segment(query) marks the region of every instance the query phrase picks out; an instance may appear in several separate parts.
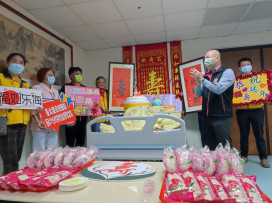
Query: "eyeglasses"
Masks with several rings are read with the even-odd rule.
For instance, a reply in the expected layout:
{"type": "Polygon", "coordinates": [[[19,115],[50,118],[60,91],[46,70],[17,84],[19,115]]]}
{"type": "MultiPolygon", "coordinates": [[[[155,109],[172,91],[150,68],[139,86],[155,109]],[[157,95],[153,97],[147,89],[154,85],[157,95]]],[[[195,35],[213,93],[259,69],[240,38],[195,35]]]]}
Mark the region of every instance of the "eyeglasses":
{"type": "Polygon", "coordinates": [[[96,82],[99,84],[105,84],[105,82],[96,82]]]}

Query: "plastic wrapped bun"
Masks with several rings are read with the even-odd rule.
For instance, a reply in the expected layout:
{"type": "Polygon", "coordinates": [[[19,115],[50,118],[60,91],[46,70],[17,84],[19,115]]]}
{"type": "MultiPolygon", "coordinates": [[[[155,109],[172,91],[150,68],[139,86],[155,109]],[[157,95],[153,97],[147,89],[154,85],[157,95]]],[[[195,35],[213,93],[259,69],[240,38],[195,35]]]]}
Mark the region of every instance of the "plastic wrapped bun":
{"type": "Polygon", "coordinates": [[[77,155],[77,149],[73,149],[69,152],[68,152],[67,156],[66,154],[63,161],[63,165],[66,166],[71,166],[72,161],[74,160],[77,155]]]}
{"type": "Polygon", "coordinates": [[[176,156],[174,152],[171,147],[168,147],[164,149],[163,156],[163,162],[165,166],[167,171],[177,171],[178,169],[177,165],[176,156]]]}
{"type": "Polygon", "coordinates": [[[231,154],[230,155],[231,168],[230,172],[233,173],[235,173],[244,174],[245,162],[239,155],[239,151],[235,148],[233,148],[233,150],[231,154]]]}
{"type": "Polygon", "coordinates": [[[201,153],[199,152],[197,153],[196,153],[193,159],[192,168],[195,173],[203,173],[205,169],[204,167],[205,167],[203,158],[201,153]]]}
{"type": "Polygon", "coordinates": [[[215,174],[218,175],[222,175],[230,172],[231,168],[231,162],[229,160],[229,151],[223,148],[222,144],[220,143],[217,147],[215,151],[216,157],[218,162],[217,163],[216,171],[215,174]]]}
{"type": "Polygon", "coordinates": [[[84,165],[88,162],[90,161],[90,157],[88,156],[86,155],[88,154],[82,154],[78,156],[73,160],[72,165],[74,167],[80,167],[84,165]]]}
{"type": "Polygon", "coordinates": [[[38,168],[42,168],[44,165],[44,160],[46,156],[50,151],[51,150],[44,150],[46,151],[41,151],[39,154],[39,158],[36,164],[37,169],[38,168]]]}
{"type": "Polygon", "coordinates": [[[49,168],[53,167],[54,163],[55,153],[56,155],[56,150],[53,150],[49,152],[46,156],[44,160],[44,164],[45,168],[49,168]]]}
{"type": "Polygon", "coordinates": [[[187,150],[187,145],[185,145],[176,149],[176,156],[178,167],[178,169],[182,171],[187,169],[191,167],[192,165],[192,161],[193,157],[192,154],[194,151],[192,147],[191,150],[187,150]]]}
{"type": "Polygon", "coordinates": [[[27,166],[30,168],[34,168],[36,165],[39,158],[39,151],[34,151],[34,152],[30,154],[26,161],[27,162],[27,166]]]}

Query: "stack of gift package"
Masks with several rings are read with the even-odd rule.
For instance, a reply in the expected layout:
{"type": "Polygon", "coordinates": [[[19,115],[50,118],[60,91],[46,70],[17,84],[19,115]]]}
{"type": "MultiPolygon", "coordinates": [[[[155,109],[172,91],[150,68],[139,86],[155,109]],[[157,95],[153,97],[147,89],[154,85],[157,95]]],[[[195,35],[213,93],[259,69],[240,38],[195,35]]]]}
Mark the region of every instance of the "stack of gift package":
{"type": "Polygon", "coordinates": [[[206,201],[247,202],[267,202],[265,197],[256,183],[256,176],[252,176],[244,175],[245,161],[239,156],[239,152],[235,148],[231,148],[228,143],[224,148],[220,143],[214,151],[210,151],[207,146],[198,150],[193,147],[189,148],[186,146],[179,147],[174,150],[170,147],[164,150],[163,161],[166,168],[166,172],[164,182],[163,184],[164,188],[161,195],[161,199],[168,201],[184,202],[187,201],[206,201]]]}
{"type": "Polygon", "coordinates": [[[43,150],[38,150],[31,153],[27,159],[27,163],[28,167],[17,171],[12,172],[4,176],[0,177],[0,189],[5,190],[33,191],[41,192],[46,191],[51,188],[55,186],[60,182],[70,177],[75,173],[88,166],[93,162],[98,152],[98,150],[94,147],[90,147],[89,149],[81,147],[72,148],[66,147],[64,148],[58,147],[53,149],[43,150]]]}

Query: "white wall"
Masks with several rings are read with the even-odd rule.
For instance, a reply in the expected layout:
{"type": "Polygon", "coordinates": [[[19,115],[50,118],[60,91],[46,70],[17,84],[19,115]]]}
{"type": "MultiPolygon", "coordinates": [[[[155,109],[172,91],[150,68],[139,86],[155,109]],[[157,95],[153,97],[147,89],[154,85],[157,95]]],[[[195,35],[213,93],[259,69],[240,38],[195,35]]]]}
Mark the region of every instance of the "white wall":
{"type": "MultiPolygon", "coordinates": [[[[74,66],[80,66],[83,70],[87,68],[86,61],[86,55],[85,51],[71,41],[55,31],[55,30],[50,27],[36,18],[28,12],[22,8],[18,6],[11,1],[5,0],[2,1],[9,5],[13,8],[31,19],[45,28],[58,36],[63,39],[64,39],[73,46],[73,50],[74,54],[73,58],[74,62],[74,66]]],[[[31,133],[28,128],[27,131],[24,146],[21,160],[18,167],[22,168],[26,166],[26,162],[25,161],[28,155],[31,153],[32,149],[32,138],[31,133]]],[[[22,23],[24,22],[21,18],[11,12],[0,6],[0,13],[6,16],[10,19],[24,26],[26,26],[22,23]]],[[[60,144],[64,144],[65,143],[64,138],[64,131],[62,126],[60,129],[60,144]]],[[[33,32],[34,31],[38,34],[42,36],[46,35],[45,34],[45,33],[37,28],[34,28],[33,32]]],[[[65,67],[66,81],[69,81],[67,74],[69,67],[65,67]]],[[[0,158],[0,174],[2,174],[2,161],[0,158]]],[[[50,40],[54,37],[49,36],[47,37],[49,38],[45,37],[46,38],[50,40]]],[[[53,39],[51,40],[55,40],[57,39],[53,39]]]]}
{"type": "Polygon", "coordinates": [[[95,87],[95,79],[99,76],[104,76],[107,82],[106,87],[108,87],[109,71],[109,62],[122,62],[122,48],[114,48],[110,49],[106,49],[93,51],[86,52],[86,61],[87,67],[84,71],[83,75],[84,79],[84,84],[91,87],[95,87]]]}

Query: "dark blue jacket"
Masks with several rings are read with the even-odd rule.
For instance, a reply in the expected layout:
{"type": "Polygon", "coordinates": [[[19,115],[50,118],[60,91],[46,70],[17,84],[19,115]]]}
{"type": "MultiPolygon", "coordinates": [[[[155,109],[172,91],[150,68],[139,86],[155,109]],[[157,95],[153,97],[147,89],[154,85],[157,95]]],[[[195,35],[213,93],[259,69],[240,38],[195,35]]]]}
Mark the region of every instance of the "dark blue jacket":
{"type": "MultiPolygon", "coordinates": [[[[234,84],[232,84],[228,89],[221,94],[216,94],[211,91],[204,86],[203,85],[202,110],[204,116],[211,117],[232,117],[232,106],[233,92],[234,84]]],[[[203,77],[208,80],[212,82],[219,82],[223,74],[223,72],[227,69],[222,66],[217,70],[217,71],[213,73],[211,78],[210,79],[209,74],[205,74],[203,77]]]]}

